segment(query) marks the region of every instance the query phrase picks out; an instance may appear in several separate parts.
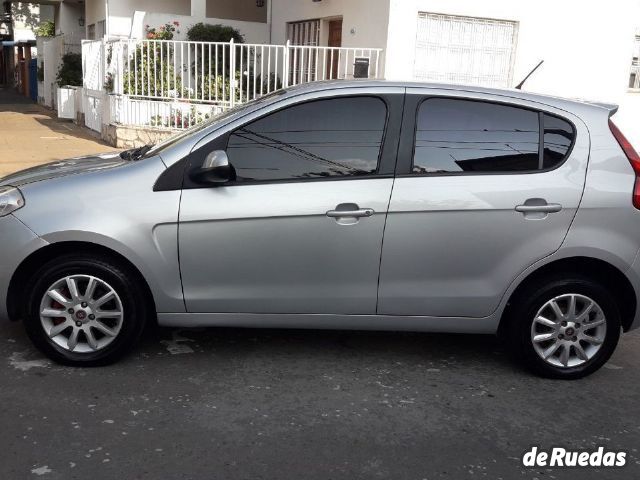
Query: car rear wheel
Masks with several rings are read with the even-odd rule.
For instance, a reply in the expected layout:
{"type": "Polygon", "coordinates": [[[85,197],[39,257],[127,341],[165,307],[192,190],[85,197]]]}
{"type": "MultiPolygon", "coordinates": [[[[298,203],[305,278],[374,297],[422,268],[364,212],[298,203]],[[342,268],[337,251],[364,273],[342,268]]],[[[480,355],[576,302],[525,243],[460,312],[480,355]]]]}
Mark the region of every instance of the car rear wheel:
{"type": "Polygon", "coordinates": [[[527,368],[540,375],[549,378],[576,379],[591,374],[605,364],[615,349],[619,339],[621,326],[620,314],[612,295],[604,286],[588,278],[573,275],[565,278],[554,277],[541,280],[529,286],[512,300],[508,321],[507,338],[510,350],[527,368]]]}
{"type": "Polygon", "coordinates": [[[109,364],[116,361],[129,351],[138,340],[143,330],[147,314],[144,292],[135,281],[136,276],[123,265],[112,259],[83,254],[63,256],[49,262],[33,275],[29,284],[24,316],[27,333],[35,345],[52,360],[63,364],[79,366],[93,366],[109,364]]]}

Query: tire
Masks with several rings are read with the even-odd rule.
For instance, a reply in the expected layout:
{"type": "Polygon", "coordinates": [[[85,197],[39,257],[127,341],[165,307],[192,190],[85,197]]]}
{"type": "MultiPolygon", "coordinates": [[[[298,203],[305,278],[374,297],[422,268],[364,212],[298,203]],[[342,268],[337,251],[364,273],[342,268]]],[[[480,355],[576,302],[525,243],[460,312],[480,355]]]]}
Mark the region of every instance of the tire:
{"type": "Polygon", "coordinates": [[[26,300],[23,312],[26,331],[33,344],[43,353],[55,362],[66,365],[87,367],[107,365],[115,362],[129,352],[140,339],[149,313],[147,306],[145,291],[135,280],[139,277],[127,267],[111,257],[88,254],[66,254],[48,262],[37,271],[26,284],[26,300]],[[76,341],[71,341],[73,332],[77,332],[76,341]],[[61,313],[59,316],[40,315],[44,314],[61,313]],[[54,329],[65,329],[54,335],[54,329]],[[74,298],[71,292],[72,288],[77,292],[74,298]]]}
{"type": "Polygon", "coordinates": [[[589,278],[575,274],[543,278],[529,285],[512,300],[507,318],[506,339],[510,352],[529,370],[542,377],[560,379],[579,379],[596,371],[606,363],[614,351],[619,340],[621,328],[621,317],[614,298],[605,286],[589,278]],[[569,358],[562,355],[569,345],[569,358]],[[575,305],[573,318],[570,310],[572,301],[575,305]],[[554,303],[560,310],[559,315],[554,307],[554,303]]]}

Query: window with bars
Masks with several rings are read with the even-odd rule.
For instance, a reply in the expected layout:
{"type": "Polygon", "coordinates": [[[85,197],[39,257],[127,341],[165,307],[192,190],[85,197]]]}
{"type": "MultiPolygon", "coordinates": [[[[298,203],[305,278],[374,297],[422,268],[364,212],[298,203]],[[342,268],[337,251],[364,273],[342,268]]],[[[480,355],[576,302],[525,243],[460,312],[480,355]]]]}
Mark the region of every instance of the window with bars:
{"type": "Polygon", "coordinates": [[[97,22],[96,31],[97,39],[99,39],[103,38],[106,34],[106,20],[102,20],[97,22]]]}
{"type": "Polygon", "coordinates": [[[320,30],[320,20],[306,20],[308,21],[291,22],[287,24],[287,38],[292,45],[309,46],[319,46],[320,30]]]}
{"type": "Polygon", "coordinates": [[[414,77],[418,80],[425,80],[449,83],[459,83],[501,87],[511,87],[518,26],[517,22],[470,17],[427,13],[419,13],[414,64],[414,77]]]}
{"type": "MultiPolygon", "coordinates": [[[[298,46],[318,46],[320,42],[320,20],[307,20],[305,21],[293,22],[287,23],[287,38],[291,45],[298,46]]],[[[300,78],[314,78],[317,66],[317,52],[304,49],[294,49],[290,56],[290,76],[289,83],[295,83],[293,79],[300,78]]]]}

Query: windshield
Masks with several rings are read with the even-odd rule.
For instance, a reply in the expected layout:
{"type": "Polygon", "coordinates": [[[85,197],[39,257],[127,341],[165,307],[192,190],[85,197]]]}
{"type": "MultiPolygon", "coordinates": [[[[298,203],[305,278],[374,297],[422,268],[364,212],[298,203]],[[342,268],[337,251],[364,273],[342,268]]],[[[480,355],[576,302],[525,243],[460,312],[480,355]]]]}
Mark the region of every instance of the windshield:
{"type": "Polygon", "coordinates": [[[145,155],[140,158],[145,158],[157,155],[163,150],[179,142],[183,139],[216,123],[231,117],[245,110],[251,109],[253,107],[285,93],[287,90],[281,89],[255,99],[245,103],[239,104],[227,110],[221,112],[215,115],[210,119],[196,125],[157,144],[147,151],[145,155]]]}

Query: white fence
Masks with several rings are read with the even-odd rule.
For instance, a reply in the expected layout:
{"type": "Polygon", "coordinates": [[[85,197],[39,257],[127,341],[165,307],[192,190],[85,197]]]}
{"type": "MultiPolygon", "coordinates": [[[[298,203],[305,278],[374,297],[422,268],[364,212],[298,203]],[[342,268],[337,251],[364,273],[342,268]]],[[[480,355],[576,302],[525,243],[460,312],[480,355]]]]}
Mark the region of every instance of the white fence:
{"type": "Polygon", "coordinates": [[[83,42],[84,87],[96,99],[98,90],[109,95],[108,106],[111,123],[151,126],[161,128],[182,129],[199,122],[218,112],[282,88],[312,81],[354,78],[381,78],[382,50],[370,48],[346,48],[290,45],[242,44],[231,42],[202,42],[118,39],[105,41],[83,42]]]}

